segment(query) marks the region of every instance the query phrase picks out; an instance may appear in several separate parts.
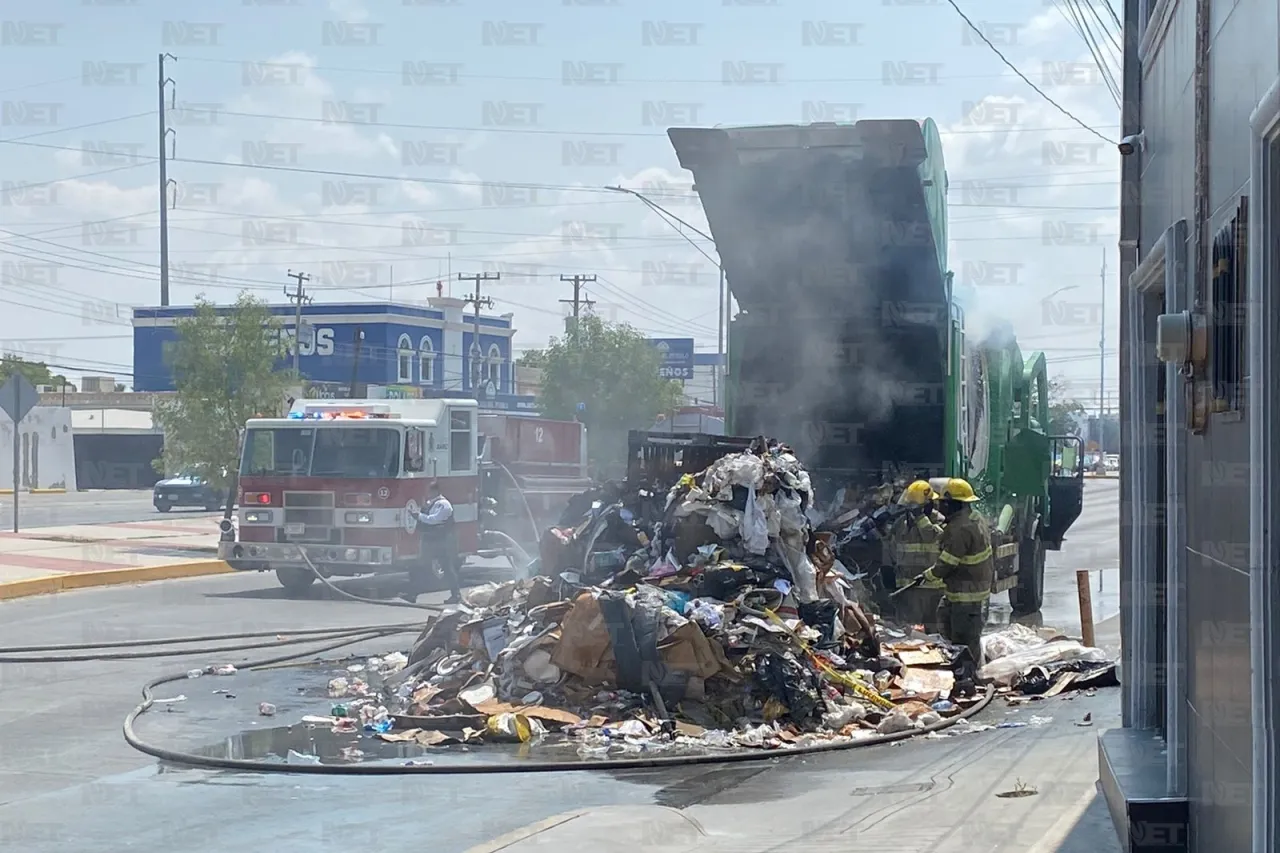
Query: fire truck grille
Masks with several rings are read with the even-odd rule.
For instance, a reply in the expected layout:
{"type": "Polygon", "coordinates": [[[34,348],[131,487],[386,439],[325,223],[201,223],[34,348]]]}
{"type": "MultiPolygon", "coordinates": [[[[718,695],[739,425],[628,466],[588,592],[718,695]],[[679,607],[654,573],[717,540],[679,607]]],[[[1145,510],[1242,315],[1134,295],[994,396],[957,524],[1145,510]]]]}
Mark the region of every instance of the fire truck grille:
{"type": "Polygon", "coordinates": [[[279,541],[290,542],[336,543],[336,539],[340,534],[334,523],[334,511],[335,495],[331,492],[284,492],[283,497],[283,527],[277,531],[279,541]]]}

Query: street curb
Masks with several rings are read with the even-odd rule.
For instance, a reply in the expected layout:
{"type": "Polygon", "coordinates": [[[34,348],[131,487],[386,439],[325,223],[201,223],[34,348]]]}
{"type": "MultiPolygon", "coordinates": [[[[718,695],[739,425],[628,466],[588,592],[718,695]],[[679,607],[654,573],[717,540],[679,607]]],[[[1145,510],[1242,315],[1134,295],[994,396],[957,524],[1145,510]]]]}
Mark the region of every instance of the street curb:
{"type": "Polygon", "coordinates": [[[66,494],[67,490],[64,488],[32,488],[27,491],[31,494],[66,494]]]}
{"type": "Polygon", "coordinates": [[[143,583],[164,580],[224,574],[235,572],[224,560],[207,560],[154,566],[145,566],[76,573],[67,573],[51,576],[0,583],[0,600],[5,600],[88,588],[143,583]]]}

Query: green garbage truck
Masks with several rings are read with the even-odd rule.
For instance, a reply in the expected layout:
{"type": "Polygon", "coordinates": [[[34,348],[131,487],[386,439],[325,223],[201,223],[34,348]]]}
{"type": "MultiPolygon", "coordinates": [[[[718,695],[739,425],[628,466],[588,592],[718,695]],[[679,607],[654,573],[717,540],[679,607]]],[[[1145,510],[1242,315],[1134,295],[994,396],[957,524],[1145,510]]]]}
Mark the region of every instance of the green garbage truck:
{"type": "Polygon", "coordinates": [[[928,119],[727,128],[670,128],[667,133],[683,168],[692,173],[737,311],[729,325],[725,433],[741,436],[766,434],[789,440],[813,475],[819,495],[904,477],[963,477],[972,483],[991,522],[998,568],[994,592],[1008,590],[1015,615],[1033,614],[1043,605],[1045,550],[1060,550],[1083,502],[1083,449],[1077,436],[1049,434],[1048,368],[1043,353],[1022,353],[1007,324],[966,329],[965,312],[956,303],[947,251],[947,177],[938,127],[928,119]]]}

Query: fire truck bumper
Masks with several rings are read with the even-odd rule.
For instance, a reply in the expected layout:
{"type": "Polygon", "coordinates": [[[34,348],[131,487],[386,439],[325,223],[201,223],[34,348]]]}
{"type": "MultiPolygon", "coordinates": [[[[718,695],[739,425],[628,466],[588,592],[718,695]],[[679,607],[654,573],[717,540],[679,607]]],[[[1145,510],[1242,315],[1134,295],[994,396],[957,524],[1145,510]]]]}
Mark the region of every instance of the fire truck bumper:
{"type": "Polygon", "coordinates": [[[381,547],[353,547],[322,545],[299,545],[275,543],[220,542],[218,548],[218,557],[227,562],[232,569],[243,571],[265,571],[290,566],[305,566],[303,551],[312,564],[333,574],[352,574],[382,571],[392,571],[394,566],[393,549],[381,547]]]}

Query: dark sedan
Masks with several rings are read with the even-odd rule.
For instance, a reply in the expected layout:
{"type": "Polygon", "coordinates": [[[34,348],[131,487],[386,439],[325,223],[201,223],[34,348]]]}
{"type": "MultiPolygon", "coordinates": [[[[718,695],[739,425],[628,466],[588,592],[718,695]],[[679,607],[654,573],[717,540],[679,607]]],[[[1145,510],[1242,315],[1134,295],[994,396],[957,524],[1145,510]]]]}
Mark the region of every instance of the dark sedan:
{"type": "Polygon", "coordinates": [[[221,509],[224,503],[224,496],[216,492],[211,485],[197,475],[180,474],[174,477],[162,480],[156,483],[153,490],[153,504],[159,512],[167,512],[176,507],[199,507],[209,511],[221,509]]]}

